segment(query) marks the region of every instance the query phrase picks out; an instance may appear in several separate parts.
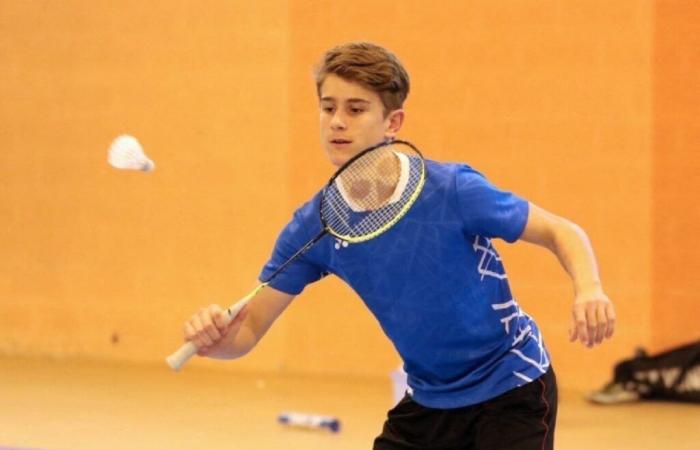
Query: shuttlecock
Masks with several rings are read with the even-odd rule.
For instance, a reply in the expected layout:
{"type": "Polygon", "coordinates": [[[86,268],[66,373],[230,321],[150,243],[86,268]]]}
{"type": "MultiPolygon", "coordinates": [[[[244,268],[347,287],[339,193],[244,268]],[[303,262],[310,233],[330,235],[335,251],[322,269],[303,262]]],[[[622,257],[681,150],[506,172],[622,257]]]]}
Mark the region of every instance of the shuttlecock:
{"type": "Polygon", "coordinates": [[[120,169],[147,171],[155,170],[155,165],[153,161],[148,158],[145,154],[142,147],[139,142],[135,137],[128,135],[120,135],[112,143],[108,152],[108,162],[114,167],[120,169]]]}

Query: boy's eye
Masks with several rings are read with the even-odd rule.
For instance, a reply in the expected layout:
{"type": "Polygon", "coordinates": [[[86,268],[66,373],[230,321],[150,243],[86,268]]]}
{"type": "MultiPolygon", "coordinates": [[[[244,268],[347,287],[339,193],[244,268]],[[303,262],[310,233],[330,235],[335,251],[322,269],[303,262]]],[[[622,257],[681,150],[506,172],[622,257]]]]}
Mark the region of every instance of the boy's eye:
{"type": "Polygon", "coordinates": [[[334,108],[331,106],[323,106],[321,107],[322,111],[330,113],[331,112],[333,112],[334,108]]]}
{"type": "Polygon", "coordinates": [[[350,111],[355,114],[357,114],[362,112],[365,110],[362,108],[350,108],[350,111]]]}

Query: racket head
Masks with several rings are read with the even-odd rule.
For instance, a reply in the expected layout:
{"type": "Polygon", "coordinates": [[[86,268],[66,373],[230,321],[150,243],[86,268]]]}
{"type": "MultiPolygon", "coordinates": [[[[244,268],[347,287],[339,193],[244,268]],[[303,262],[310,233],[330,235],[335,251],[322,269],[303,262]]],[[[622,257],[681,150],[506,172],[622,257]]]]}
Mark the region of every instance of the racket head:
{"type": "Polygon", "coordinates": [[[424,186],[426,175],[426,165],[421,152],[411,143],[401,140],[391,140],[382,142],[364,150],[352,158],[336,171],[322,192],[320,207],[321,222],[328,233],[347,242],[356,243],[367,241],[387,231],[405,215],[418,198],[424,186]]]}

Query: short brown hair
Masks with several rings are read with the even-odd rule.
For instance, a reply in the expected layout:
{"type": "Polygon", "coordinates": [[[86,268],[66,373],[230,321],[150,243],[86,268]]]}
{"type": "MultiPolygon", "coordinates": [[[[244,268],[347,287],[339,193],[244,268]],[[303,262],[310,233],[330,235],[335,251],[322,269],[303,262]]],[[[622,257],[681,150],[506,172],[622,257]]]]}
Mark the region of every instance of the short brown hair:
{"type": "Polygon", "coordinates": [[[394,110],[401,109],[408,94],[410,85],[408,74],[396,56],[382,47],[368,42],[351,42],[332,48],[325,53],[315,72],[317,92],[320,98],[322,84],[328,74],[334,74],[346,80],[356,82],[378,94],[382,100],[385,115],[394,110]]]}

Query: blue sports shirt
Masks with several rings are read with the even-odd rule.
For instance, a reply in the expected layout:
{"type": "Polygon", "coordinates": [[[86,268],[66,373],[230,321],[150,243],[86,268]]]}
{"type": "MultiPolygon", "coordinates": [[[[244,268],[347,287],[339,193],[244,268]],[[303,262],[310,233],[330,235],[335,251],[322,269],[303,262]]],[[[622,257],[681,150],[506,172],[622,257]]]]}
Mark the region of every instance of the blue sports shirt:
{"type": "MultiPolygon", "coordinates": [[[[305,286],[331,273],[343,279],[358,295],[374,315],[402,358],[408,378],[409,392],[414,400],[423,406],[444,409],[461,407],[483,402],[540,377],[549,368],[549,357],[536,323],[521,309],[511,293],[504,267],[492,241],[496,237],[512,243],[522,235],[528,216],[528,202],[514,194],[497,189],[478,172],[466,165],[428,161],[425,186],[415,203],[397,224],[374,239],[358,244],[347,244],[327,235],[274,279],[269,286],[292,295],[300,294],[305,286]]],[[[271,258],[263,268],[260,279],[265,280],[282,264],[321,230],[319,193],[298,209],[278,238],[271,258]]]]}

